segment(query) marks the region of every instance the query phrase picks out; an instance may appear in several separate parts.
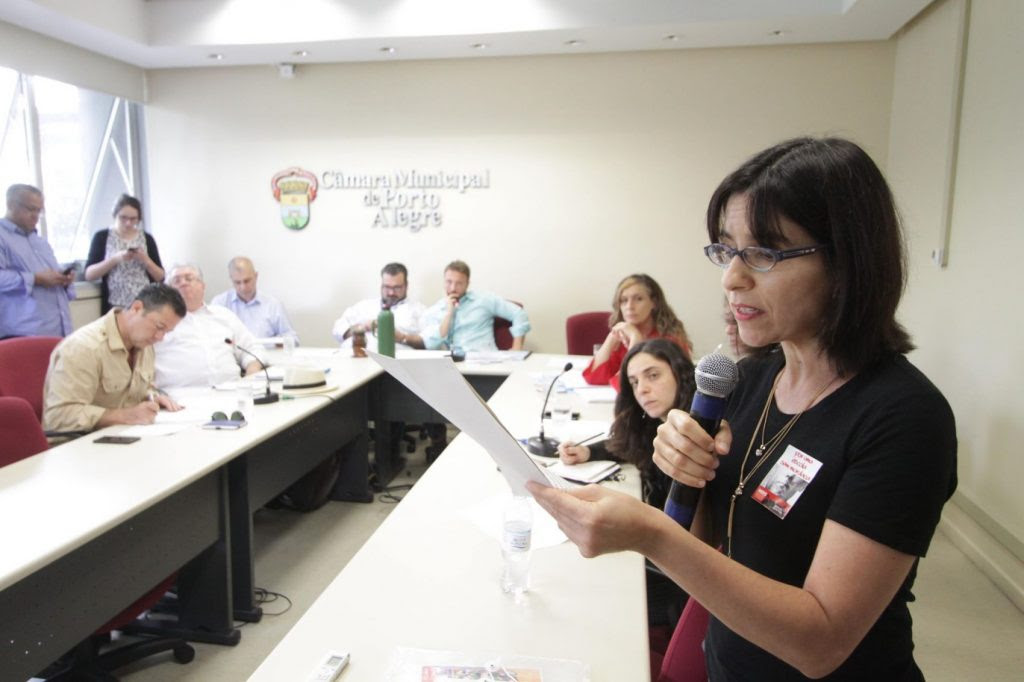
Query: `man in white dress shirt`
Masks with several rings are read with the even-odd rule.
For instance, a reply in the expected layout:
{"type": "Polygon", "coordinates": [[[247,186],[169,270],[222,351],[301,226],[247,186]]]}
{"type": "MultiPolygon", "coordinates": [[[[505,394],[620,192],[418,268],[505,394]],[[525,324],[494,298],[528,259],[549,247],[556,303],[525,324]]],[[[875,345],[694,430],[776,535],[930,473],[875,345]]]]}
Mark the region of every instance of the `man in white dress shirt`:
{"type": "Polygon", "coordinates": [[[258,338],[290,338],[298,345],[298,336],[288,319],[283,306],[277,299],[266,293],[257,291],[258,274],[250,258],[239,256],[229,260],[228,272],[233,288],[219,294],[212,299],[211,304],[223,306],[238,316],[250,331],[258,338]]]}
{"type": "Polygon", "coordinates": [[[377,340],[375,334],[377,317],[382,308],[388,307],[394,315],[396,349],[421,349],[425,346],[420,336],[421,319],[425,309],[421,302],[408,299],[407,268],[402,263],[389,263],[381,270],[381,292],[379,297],[365,299],[348,308],[334,324],[332,334],[341,344],[342,348],[350,348],[352,344],[352,334],[360,330],[366,332],[367,349],[377,351],[377,340]]]}
{"type": "Polygon", "coordinates": [[[255,337],[235,314],[221,306],[204,304],[205,286],[200,268],[191,264],[175,265],[168,274],[168,283],[180,292],[186,304],[187,314],[172,332],[168,333],[161,342],[155,345],[156,359],[155,385],[162,390],[190,386],[209,386],[222,382],[239,379],[242,370],[246,375],[263,370],[259,361],[241,348],[253,352],[257,344],[255,337]]]}

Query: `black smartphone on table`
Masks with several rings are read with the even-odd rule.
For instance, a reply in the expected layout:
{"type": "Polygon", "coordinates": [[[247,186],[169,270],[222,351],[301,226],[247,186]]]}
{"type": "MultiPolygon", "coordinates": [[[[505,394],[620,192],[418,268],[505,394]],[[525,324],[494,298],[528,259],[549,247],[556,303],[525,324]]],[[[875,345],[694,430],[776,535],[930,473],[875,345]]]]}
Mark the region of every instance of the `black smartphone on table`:
{"type": "Polygon", "coordinates": [[[93,443],[106,444],[131,444],[141,439],[139,437],[119,436],[103,436],[94,440],[93,443]]]}

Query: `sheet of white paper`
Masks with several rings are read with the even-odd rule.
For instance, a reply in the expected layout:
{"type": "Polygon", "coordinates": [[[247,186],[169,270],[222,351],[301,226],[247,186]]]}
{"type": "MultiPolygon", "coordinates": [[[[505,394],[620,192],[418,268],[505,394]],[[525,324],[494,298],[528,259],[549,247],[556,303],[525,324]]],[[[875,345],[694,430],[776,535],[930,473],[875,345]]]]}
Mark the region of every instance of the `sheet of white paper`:
{"type": "Polygon", "coordinates": [[[407,359],[414,358],[418,359],[450,357],[451,354],[449,350],[426,350],[404,349],[396,350],[396,357],[399,359],[407,359]]]}
{"type": "MultiPolygon", "coordinates": [[[[511,492],[504,492],[498,495],[487,498],[472,506],[461,511],[461,515],[478,527],[487,535],[494,538],[500,545],[502,539],[504,511],[511,499],[511,492]]],[[[534,550],[557,545],[567,540],[566,536],[558,527],[557,523],[534,499],[530,498],[533,515],[533,524],[531,536],[531,546],[534,550]]]]}
{"type": "Polygon", "coordinates": [[[158,422],[153,424],[143,425],[134,425],[117,432],[117,436],[136,437],[142,437],[171,435],[193,427],[195,423],[191,422],[162,423],[158,422]]]}
{"type": "Polygon", "coordinates": [[[575,387],[574,392],[586,402],[591,403],[611,403],[615,402],[617,395],[616,391],[610,386],[588,386],[584,387],[575,387]]]}
{"type": "Polygon", "coordinates": [[[561,421],[550,419],[544,419],[545,434],[560,441],[567,440],[578,442],[594,437],[594,440],[587,440],[588,444],[601,440],[608,434],[609,423],[601,420],[569,420],[561,421]]]}
{"type": "Polygon", "coordinates": [[[211,394],[208,389],[181,389],[177,391],[171,391],[171,397],[184,408],[179,411],[173,412],[162,410],[156,415],[155,424],[201,424],[210,420],[213,413],[219,411],[229,415],[237,408],[237,395],[228,392],[211,394]]]}
{"type": "Polygon", "coordinates": [[[529,479],[544,485],[552,484],[515,438],[504,427],[466,380],[450,358],[432,359],[400,359],[383,356],[371,351],[369,355],[389,373],[475,441],[493,458],[514,493],[528,496],[525,484],[529,479]]]}
{"type": "Polygon", "coordinates": [[[481,364],[492,364],[501,363],[507,361],[523,361],[529,356],[530,352],[525,350],[514,351],[510,350],[506,351],[497,350],[495,351],[470,351],[466,353],[466,361],[481,364]]]}

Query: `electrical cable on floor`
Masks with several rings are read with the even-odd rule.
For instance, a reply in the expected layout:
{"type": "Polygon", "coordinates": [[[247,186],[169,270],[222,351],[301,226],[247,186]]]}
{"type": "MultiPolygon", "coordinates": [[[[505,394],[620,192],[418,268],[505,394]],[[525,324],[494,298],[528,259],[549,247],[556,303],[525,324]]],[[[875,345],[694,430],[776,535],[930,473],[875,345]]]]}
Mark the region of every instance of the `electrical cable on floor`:
{"type": "MultiPolygon", "coordinates": [[[[290,610],[293,604],[290,598],[282,593],[271,591],[264,588],[257,587],[253,590],[255,604],[259,606],[272,603],[280,599],[284,600],[288,604],[282,610],[274,612],[267,611],[263,611],[263,615],[268,616],[278,616],[283,614],[290,610]]],[[[240,621],[235,623],[235,628],[240,628],[245,626],[250,623],[240,621]]]]}
{"type": "Polygon", "coordinates": [[[413,486],[413,484],[400,484],[396,485],[385,487],[383,491],[378,498],[378,501],[385,503],[396,503],[401,502],[404,496],[399,496],[395,494],[397,492],[410,490],[413,486]]]}

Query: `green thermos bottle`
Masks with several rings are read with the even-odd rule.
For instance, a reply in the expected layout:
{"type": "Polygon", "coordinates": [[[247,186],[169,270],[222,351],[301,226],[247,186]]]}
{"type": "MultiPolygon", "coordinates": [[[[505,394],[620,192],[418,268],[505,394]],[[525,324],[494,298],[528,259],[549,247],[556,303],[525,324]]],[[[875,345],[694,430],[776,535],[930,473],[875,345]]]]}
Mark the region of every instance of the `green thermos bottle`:
{"type": "Polygon", "coordinates": [[[395,337],[394,316],[390,309],[386,307],[379,312],[377,319],[377,326],[376,333],[378,345],[378,353],[385,356],[395,357],[395,337]]]}

